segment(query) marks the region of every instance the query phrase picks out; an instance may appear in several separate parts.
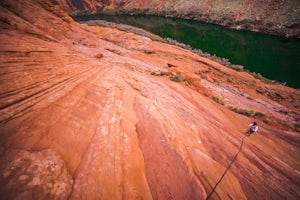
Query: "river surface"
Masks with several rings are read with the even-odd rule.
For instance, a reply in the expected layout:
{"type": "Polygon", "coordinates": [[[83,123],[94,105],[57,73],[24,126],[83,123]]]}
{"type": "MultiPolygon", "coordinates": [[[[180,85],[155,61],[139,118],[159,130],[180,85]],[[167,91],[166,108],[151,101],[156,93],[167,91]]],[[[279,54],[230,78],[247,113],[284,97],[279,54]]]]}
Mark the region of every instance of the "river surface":
{"type": "Polygon", "coordinates": [[[276,80],[280,82],[286,82],[288,86],[300,89],[300,39],[290,39],[247,31],[229,29],[221,26],[190,20],[174,18],[169,18],[154,16],[146,16],[116,15],[112,16],[102,15],[92,15],[88,16],[74,18],[81,21],[98,19],[118,23],[126,24],[144,29],[150,32],[165,38],[171,38],[183,43],[188,44],[193,47],[217,56],[229,59],[231,63],[241,65],[247,70],[258,73],[272,80],[276,80]]]}

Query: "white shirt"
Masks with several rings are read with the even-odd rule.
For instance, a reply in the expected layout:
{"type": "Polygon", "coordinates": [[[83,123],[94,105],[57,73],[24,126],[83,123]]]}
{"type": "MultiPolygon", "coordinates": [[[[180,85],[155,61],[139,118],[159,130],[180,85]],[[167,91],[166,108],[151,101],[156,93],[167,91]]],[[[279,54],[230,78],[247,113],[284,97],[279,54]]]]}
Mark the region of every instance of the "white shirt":
{"type": "Polygon", "coordinates": [[[252,127],[250,128],[253,132],[257,132],[259,127],[257,126],[259,125],[255,125],[252,123],[248,125],[252,127]]]}

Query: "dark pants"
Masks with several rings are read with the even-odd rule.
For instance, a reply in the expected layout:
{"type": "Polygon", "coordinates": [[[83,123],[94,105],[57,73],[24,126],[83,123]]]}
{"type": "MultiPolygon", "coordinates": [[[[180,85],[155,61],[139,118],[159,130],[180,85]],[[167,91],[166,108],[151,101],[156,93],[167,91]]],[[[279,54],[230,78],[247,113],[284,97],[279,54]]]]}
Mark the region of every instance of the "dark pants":
{"type": "Polygon", "coordinates": [[[249,135],[255,132],[252,130],[251,131],[251,127],[246,133],[246,134],[250,134],[249,135]]]}

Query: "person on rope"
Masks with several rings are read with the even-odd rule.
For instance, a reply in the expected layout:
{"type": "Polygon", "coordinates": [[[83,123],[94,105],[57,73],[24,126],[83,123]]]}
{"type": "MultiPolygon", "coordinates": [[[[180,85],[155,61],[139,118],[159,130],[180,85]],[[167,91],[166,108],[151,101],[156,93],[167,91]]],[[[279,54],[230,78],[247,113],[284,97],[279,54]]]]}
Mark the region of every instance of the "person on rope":
{"type": "Polygon", "coordinates": [[[258,127],[259,128],[256,122],[252,122],[254,123],[249,124],[250,128],[246,133],[246,135],[250,136],[252,134],[258,131],[258,127]]]}

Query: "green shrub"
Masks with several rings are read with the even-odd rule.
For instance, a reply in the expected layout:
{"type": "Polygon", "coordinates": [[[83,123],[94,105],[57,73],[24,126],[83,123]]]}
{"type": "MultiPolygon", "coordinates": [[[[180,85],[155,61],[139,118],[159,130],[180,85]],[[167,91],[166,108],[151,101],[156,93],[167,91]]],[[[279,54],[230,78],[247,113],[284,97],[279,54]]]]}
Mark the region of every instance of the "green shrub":
{"type": "Polygon", "coordinates": [[[175,74],[177,75],[173,75],[169,77],[170,79],[171,80],[175,82],[180,82],[184,80],[185,80],[185,75],[181,74],[175,74]]]}
{"type": "Polygon", "coordinates": [[[243,66],[239,65],[232,65],[231,68],[233,68],[235,70],[241,72],[239,71],[244,71],[244,70],[243,66]]]}
{"type": "Polygon", "coordinates": [[[218,103],[222,105],[224,105],[223,100],[222,102],[223,98],[220,94],[217,94],[213,96],[213,100],[218,103]]]}
{"type": "Polygon", "coordinates": [[[294,124],[294,127],[295,131],[300,132],[300,124],[296,123],[298,124],[294,124]]]}
{"type": "Polygon", "coordinates": [[[255,117],[264,117],[265,115],[263,113],[259,112],[255,112],[255,117]]]}
{"type": "Polygon", "coordinates": [[[256,113],[254,110],[244,110],[243,113],[244,111],[244,115],[251,117],[254,117],[256,113]]]}
{"type": "Polygon", "coordinates": [[[218,84],[219,86],[222,82],[222,81],[218,79],[213,79],[214,83],[218,84]]]}
{"type": "Polygon", "coordinates": [[[156,71],[152,71],[151,74],[151,75],[156,76],[161,76],[162,75],[160,71],[154,72],[156,71]]]}
{"type": "Polygon", "coordinates": [[[230,106],[227,108],[237,113],[250,117],[256,117],[260,118],[266,116],[263,113],[259,112],[257,112],[253,110],[240,109],[230,106]]]}

